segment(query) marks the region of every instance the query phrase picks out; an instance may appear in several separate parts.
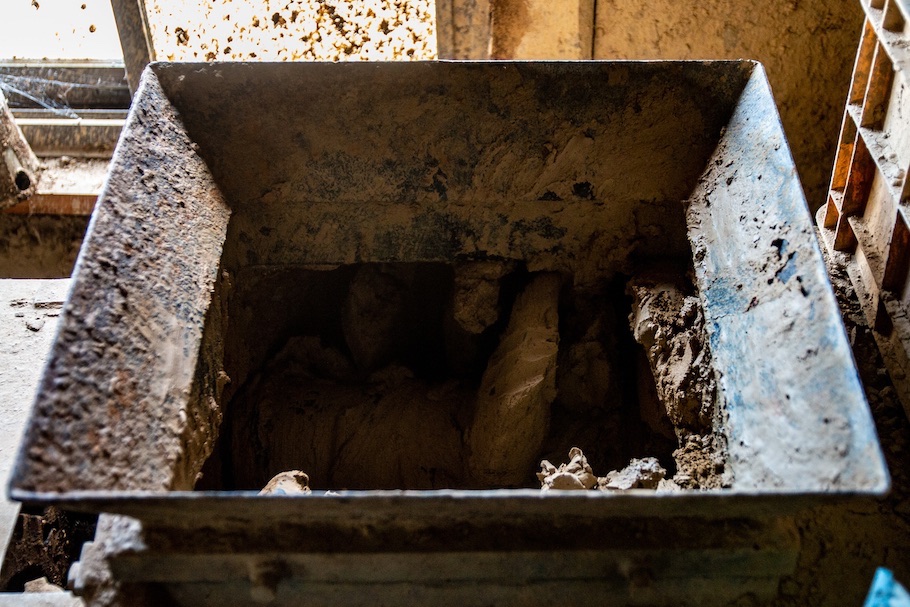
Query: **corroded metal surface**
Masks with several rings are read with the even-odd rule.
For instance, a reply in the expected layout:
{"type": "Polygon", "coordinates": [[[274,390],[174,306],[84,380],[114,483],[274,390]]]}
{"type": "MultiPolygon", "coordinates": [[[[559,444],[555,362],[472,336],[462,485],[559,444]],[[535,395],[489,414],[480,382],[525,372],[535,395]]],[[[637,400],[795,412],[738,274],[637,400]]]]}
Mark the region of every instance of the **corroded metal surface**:
{"type": "Polygon", "coordinates": [[[148,79],[118,148],[118,160],[109,175],[74,272],[74,283],[40,389],[24,451],[32,454],[18,463],[37,474],[35,487],[48,483],[60,491],[80,485],[87,475],[106,479],[103,483],[122,489],[192,487],[176,473],[180,459],[188,455],[187,443],[206,442],[206,432],[187,439],[187,428],[209,403],[196,407],[188,403],[200,354],[199,347],[230,211],[201,159],[193,153],[190,140],[155,80],[148,79]],[[89,455],[97,464],[87,467],[79,454],[89,455]]]}
{"type": "Polygon", "coordinates": [[[713,355],[719,370],[721,389],[727,399],[725,427],[737,488],[759,490],[849,491],[848,487],[883,492],[888,483],[874,425],[868,410],[818,244],[777,116],[766,109],[774,100],[758,72],[745,88],[730,122],[690,200],[688,219],[713,355]],[[845,407],[845,399],[855,402],[845,407]]]}

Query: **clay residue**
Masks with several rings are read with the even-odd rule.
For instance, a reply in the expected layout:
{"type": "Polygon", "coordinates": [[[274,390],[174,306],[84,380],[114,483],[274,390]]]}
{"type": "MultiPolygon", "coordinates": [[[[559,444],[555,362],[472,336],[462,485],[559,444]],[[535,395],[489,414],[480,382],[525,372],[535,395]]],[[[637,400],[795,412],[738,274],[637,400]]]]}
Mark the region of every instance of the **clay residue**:
{"type": "Polygon", "coordinates": [[[569,462],[561,464],[558,468],[547,460],[541,461],[541,471],[537,475],[543,490],[570,490],[591,489],[597,485],[598,480],[581,449],[574,447],[569,451],[569,462]]]}
{"type": "Polygon", "coordinates": [[[716,488],[729,485],[730,480],[724,477],[723,443],[714,434],[714,421],[718,416],[717,404],[719,399],[700,299],[676,277],[659,274],[642,274],[629,283],[627,290],[633,299],[630,320],[633,336],[644,349],[655,387],[656,400],[649,410],[647,390],[641,394],[642,410],[651,414],[645,418],[658,429],[668,421],[681,446],[672,453],[678,469],[673,481],[684,488],[716,488]]]}
{"type": "MultiPolygon", "coordinates": [[[[459,297],[458,281],[453,275],[448,302],[422,299],[429,284],[445,289],[426,275],[443,267],[420,268],[419,264],[369,264],[339,271],[351,275],[336,321],[342,342],[332,345],[333,334],[292,336],[261,372],[252,376],[234,400],[232,473],[237,487],[261,486],[275,471],[305,469],[314,486],[355,489],[436,489],[467,486],[519,486],[528,479],[549,428],[550,408],[555,395],[560,276],[552,274],[532,275],[516,297],[500,336],[485,334],[486,341],[496,338],[493,353],[473,350],[486,367],[478,379],[428,363],[450,351],[437,331],[452,321],[437,316],[452,314],[452,300],[459,297]]],[[[503,272],[496,262],[487,267],[467,270],[481,276],[503,272]]],[[[499,312],[487,322],[499,323],[499,312]]]]}
{"type": "Polygon", "coordinates": [[[628,291],[634,300],[630,322],[634,338],[645,350],[656,385],[658,397],[671,423],[679,430],[701,430],[710,428],[716,399],[716,386],[708,348],[703,315],[698,296],[685,294],[678,285],[666,277],[639,276],[628,285],[628,291]]]}
{"type": "Polygon", "coordinates": [[[258,330],[232,337],[230,374],[244,382],[232,398],[225,488],[259,488],[281,470],[306,470],[312,487],[323,489],[421,489],[529,487],[535,466],[543,457],[555,461],[574,445],[568,463],[556,467],[545,461],[539,478],[547,488],[656,489],[705,488],[721,475],[722,458],[711,437],[715,395],[698,298],[667,280],[636,279],[632,284],[636,336],[647,343],[658,381],[656,389],[650,368],[634,369],[635,342],[622,335],[623,282],[617,280],[595,292],[581,291],[561,274],[529,271],[521,264],[496,260],[435,264],[361,264],[274,274],[289,288],[264,280],[235,294],[233,322],[254,322],[260,314],[269,320],[258,330]],[[236,358],[235,350],[256,339],[260,353],[236,358]],[[232,366],[244,359],[253,364],[263,356],[261,368],[246,373],[232,366]],[[625,378],[639,376],[652,390],[636,394],[636,385],[625,378]],[[296,318],[294,305],[311,310],[306,319],[296,318]],[[652,428],[643,412],[654,410],[652,428]],[[254,302],[265,297],[268,309],[254,302]],[[286,331],[304,333],[282,338],[286,331]],[[597,480],[591,466],[604,475],[597,480]]]}
{"type": "Polygon", "coordinates": [[[667,471],[659,463],[656,458],[649,457],[641,459],[632,459],[628,466],[618,471],[611,471],[604,477],[598,480],[598,487],[603,490],[622,491],[633,489],[657,489],[660,482],[665,478],[667,471]]]}
{"type": "Polygon", "coordinates": [[[614,378],[615,373],[611,353],[615,354],[616,342],[607,332],[605,315],[601,312],[583,329],[584,333],[581,338],[562,349],[557,372],[559,389],[558,400],[567,409],[578,412],[588,411],[598,407],[615,407],[618,399],[617,392],[619,388],[614,378]]]}
{"type": "Polygon", "coordinates": [[[462,482],[461,436],[457,418],[459,406],[472,396],[467,388],[458,384],[439,386],[418,378],[404,366],[391,366],[371,374],[365,381],[357,381],[354,367],[343,353],[323,346],[316,337],[293,338],[236,404],[240,418],[234,429],[235,444],[239,441],[252,447],[247,458],[234,460],[234,475],[239,486],[254,486],[262,482],[262,472],[304,468],[315,486],[356,489],[395,488],[430,489],[457,486],[462,482]]]}
{"type": "Polygon", "coordinates": [[[311,493],[309,486],[309,478],[307,474],[298,470],[292,470],[279,473],[272,478],[260,492],[260,495],[306,495],[311,493]]]}
{"type": "Polygon", "coordinates": [[[47,593],[64,592],[64,588],[59,585],[50,583],[46,577],[41,577],[25,583],[24,588],[24,593],[47,593]]]}
{"type": "Polygon", "coordinates": [[[454,318],[461,328],[473,334],[480,334],[494,323],[499,317],[500,280],[516,267],[514,263],[500,262],[477,262],[458,265],[455,270],[455,292],[453,306],[454,318]]]}
{"type": "Polygon", "coordinates": [[[94,537],[96,516],[66,512],[54,506],[46,508],[23,508],[16,521],[0,570],[0,592],[23,592],[26,583],[44,576],[51,584],[62,587],[67,585],[67,574],[72,563],[77,560],[83,543],[94,537]]]}
{"type": "Polygon", "coordinates": [[[408,285],[407,276],[398,276],[391,266],[368,265],[361,268],[354,277],[342,313],[342,326],[346,343],[356,366],[361,369],[374,369],[387,365],[393,356],[394,332],[405,320],[404,293],[408,285]]]}
{"type": "Polygon", "coordinates": [[[474,422],[468,437],[469,461],[472,476],[482,482],[503,486],[518,486],[527,476],[528,467],[538,455],[548,430],[551,404],[556,394],[556,363],[559,339],[558,330],[558,308],[560,277],[554,274],[541,274],[535,278],[515,302],[509,324],[481,380],[474,422]]]}
{"type": "Polygon", "coordinates": [[[716,489],[729,486],[730,480],[724,476],[725,471],[724,448],[722,441],[713,433],[702,434],[690,434],[680,439],[681,446],[672,454],[679,470],[672,480],[682,488],[697,489],[716,489]]]}

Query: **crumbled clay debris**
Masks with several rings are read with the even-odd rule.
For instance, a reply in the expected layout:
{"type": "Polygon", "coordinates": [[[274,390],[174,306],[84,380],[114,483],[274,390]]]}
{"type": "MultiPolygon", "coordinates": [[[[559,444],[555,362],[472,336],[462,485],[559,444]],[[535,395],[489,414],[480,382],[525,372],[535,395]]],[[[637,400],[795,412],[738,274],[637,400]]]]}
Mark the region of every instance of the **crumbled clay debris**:
{"type": "Polygon", "coordinates": [[[724,460],[722,447],[716,444],[718,439],[712,434],[701,435],[695,434],[686,436],[679,449],[675,450],[673,454],[678,470],[673,480],[681,487],[688,489],[715,489],[725,487],[730,483],[724,478],[724,460]]]}
{"type": "Polygon", "coordinates": [[[598,486],[601,490],[622,491],[633,489],[657,489],[660,482],[665,478],[667,471],[659,463],[656,458],[648,457],[641,459],[632,459],[628,466],[619,471],[611,471],[604,477],[598,479],[598,486]]]}
{"type": "Polygon", "coordinates": [[[43,577],[24,583],[24,592],[29,593],[43,593],[64,592],[63,588],[48,581],[47,577],[43,577]]]}
{"type": "Polygon", "coordinates": [[[569,452],[570,461],[565,464],[561,464],[558,468],[545,459],[541,463],[541,472],[536,475],[542,484],[542,490],[554,489],[559,490],[586,490],[595,487],[598,481],[581,449],[574,447],[569,452]]]}
{"type": "Polygon", "coordinates": [[[43,327],[45,323],[44,318],[36,317],[25,321],[25,324],[28,329],[34,332],[40,331],[43,327]]]}
{"type": "Polygon", "coordinates": [[[279,473],[271,479],[267,485],[260,491],[259,495],[297,495],[310,494],[309,481],[308,475],[301,471],[297,470],[292,470],[279,473]]]}
{"type": "Polygon", "coordinates": [[[657,486],[656,490],[659,492],[678,492],[683,490],[683,488],[673,480],[664,478],[660,480],[657,486]]]}
{"type": "Polygon", "coordinates": [[[541,472],[537,474],[542,490],[588,490],[596,488],[602,491],[624,491],[632,489],[657,489],[663,491],[672,491],[681,489],[676,483],[665,479],[667,472],[655,458],[632,459],[629,465],[621,470],[609,472],[605,477],[596,477],[581,449],[574,447],[569,451],[569,462],[561,464],[558,468],[545,459],[541,463],[541,472]]]}
{"type": "MultiPolygon", "coordinates": [[[[313,487],[439,489],[463,486],[521,486],[527,482],[549,429],[550,408],[555,395],[560,275],[544,273],[533,275],[512,304],[508,322],[490,355],[484,355],[485,369],[477,378],[425,378],[402,361],[401,327],[415,319],[405,317],[414,307],[414,266],[389,264],[362,265],[352,275],[338,313],[339,330],[345,342],[332,347],[316,336],[293,336],[235,399],[234,444],[249,445],[250,450],[234,460],[232,472],[238,487],[263,486],[262,471],[306,469],[313,487]]],[[[439,314],[453,311],[450,300],[440,302],[439,314]]]]}
{"type": "Polygon", "coordinates": [[[474,334],[481,333],[497,321],[499,317],[500,280],[514,268],[515,263],[499,262],[475,262],[460,265],[455,268],[455,291],[453,305],[453,312],[455,320],[464,330],[474,334]]]}
{"type": "Polygon", "coordinates": [[[150,29],[159,60],[178,61],[283,61],[314,60],[333,61],[356,60],[436,60],[435,3],[431,0],[381,0],[370,2],[343,2],[336,0],[298,0],[276,1],[204,0],[200,2],[170,2],[151,0],[145,3],[150,29]]]}
{"type": "MultiPolygon", "coordinates": [[[[306,468],[312,486],[359,489],[380,488],[442,489],[458,482],[462,465],[459,429],[451,423],[457,404],[464,401],[470,394],[455,387],[447,393],[400,366],[392,366],[373,373],[366,381],[349,383],[350,373],[345,372],[341,378],[320,376],[320,371],[333,368],[307,364],[306,359],[315,353],[310,341],[297,340],[289,344],[256,384],[249,397],[238,402],[241,422],[235,427],[237,440],[253,443],[253,457],[236,462],[234,472],[241,487],[250,486],[260,482],[260,470],[306,468]]],[[[341,356],[336,350],[322,347],[325,358],[341,356]]]]}
{"type": "Polygon", "coordinates": [[[433,269],[413,264],[365,264],[357,267],[307,271],[306,290],[318,292],[321,284],[336,285],[337,302],[330,307],[337,338],[306,335],[292,336],[236,396],[232,442],[249,450],[234,459],[229,473],[236,488],[262,487],[275,470],[307,469],[309,487],[359,489],[431,489],[529,486],[534,463],[545,457],[554,462],[574,443],[611,446],[587,454],[573,447],[568,462],[557,467],[544,459],[538,478],[545,489],[625,490],[639,488],[669,491],[723,487],[724,453],[711,430],[715,391],[711,369],[691,370],[690,365],[709,365],[699,300],[668,281],[634,281],[633,333],[647,348],[648,362],[660,380],[650,387],[653,412],[670,429],[657,440],[633,438],[629,445],[621,433],[630,413],[638,418],[643,396],[627,402],[617,359],[625,354],[614,335],[621,320],[604,297],[588,295],[560,303],[565,278],[555,273],[532,273],[500,261],[471,262],[433,269]],[[631,449],[676,461],[673,480],[655,457],[639,458],[599,479],[592,469],[626,457],[631,449]],[[436,347],[443,364],[427,376],[408,355],[413,344],[422,349],[436,347]],[[431,285],[444,294],[428,308],[419,295],[431,285]],[[456,363],[455,350],[467,363],[456,363]],[[415,320],[418,307],[425,316],[415,320]]]}
{"type": "Polygon", "coordinates": [[[18,517],[0,568],[0,592],[30,591],[22,583],[31,578],[30,586],[33,592],[49,589],[39,578],[46,578],[50,585],[59,588],[67,584],[67,574],[73,562],[78,559],[82,545],[95,535],[95,517],[61,510],[53,506],[42,509],[30,508],[24,505],[18,517]]]}
{"type": "Polygon", "coordinates": [[[633,308],[630,320],[634,338],[644,347],[653,374],[659,398],[672,424],[679,429],[702,430],[711,427],[716,395],[716,389],[700,303],[696,295],[688,295],[677,285],[661,278],[639,277],[628,285],[628,292],[633,296],[633,308]]]}

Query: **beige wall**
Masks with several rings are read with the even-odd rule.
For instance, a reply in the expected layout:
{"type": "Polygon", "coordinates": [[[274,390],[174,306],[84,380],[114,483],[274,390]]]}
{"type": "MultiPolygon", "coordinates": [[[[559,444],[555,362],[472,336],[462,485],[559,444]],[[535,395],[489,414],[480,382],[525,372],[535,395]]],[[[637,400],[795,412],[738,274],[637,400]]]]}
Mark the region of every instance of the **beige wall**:
{"type": "Polygon", "coordinates": [[[857,0],[770,0],[763,2],[732,2],[728,0],[653,0],[649,2],[634,0],[491,0],[492,22],[491,56],[503,59],[759,59],[766,67],[808,200],[813,210],[824,202],[856,47],[862,27],[862,10],[857,0]]]}
{"type": "Polygon", "coordinates": [[[765,2],[733,2],[722,0],[656,0],[649,2],[634,0],[598,0],[594,38],[594,57],[600,58],[668,59],[747,58],[763,62],[768,74],[810,206],[814,211],[825,199],[849,81],[862,26],[862,11],[858,0],[772,0],[765,2]]]}

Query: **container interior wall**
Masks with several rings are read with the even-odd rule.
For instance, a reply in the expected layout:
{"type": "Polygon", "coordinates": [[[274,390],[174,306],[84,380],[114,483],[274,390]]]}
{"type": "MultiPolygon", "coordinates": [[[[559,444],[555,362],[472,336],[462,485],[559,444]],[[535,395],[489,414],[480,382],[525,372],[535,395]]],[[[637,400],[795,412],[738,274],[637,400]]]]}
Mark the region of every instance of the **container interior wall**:
{"type": "MultiPolygon", "coordinates": [[[[350,264],[332,269],[294,266],[245,268],[234,276],[225,341],[225,368],[232,381],[224,393],[220,448],[204,469],[205,480],[196,489],[260,489],[276,473],[292,469],[305,469],[314,489],[387,489],[498,488],[502,485],[482,483],[465,473],[465,437],[476,415],[478,394],[499,343],[503,340],[517,298],[539,274],[516,262],[496,284],[496,300],[482,304],[495,309],[491,326],[475,333],[459,325],[457,280],[469,268],[497,268],[496,261],[478,264],[405,262],[389,264],[350,264]],[[381,290],[383,311],[367,318],[378,330],[350,311],[359,298],[372,298],[387,282],[405,286],[391,296],[381,290]],[[409,468],[434,470],[426,475],[409,468]]],[[[639,409],[647,397],[650,411],[659,411],[648,366],[637,364],[643,355],[629,331],[629,304],[623,279],[605,280],[587,292],[575,290],[568,275],[559,298],[559,369],[544,440],[524,470],[519,486],[535,487],[534,473],[541,458],[561,461],[574,445],[583,448],[591,464],[603,473],[626,466],[631,457],[657,457],[673,475],[676,441],[671,426],[654,433],[639,409]],[[639,395],[639,387],[651,382],[652,390],[639,395]]],[[[459,308],[475,322],[483,310],[459,308]]]]}
{"type": "MultiPolygon", "coordinates": [[[[328,71],[324,65],[283,75],[284,66],[226,72],[202,65],[188,71],[160,65],[156,71],[233,208],[222,260],[220,283],[225,292],[224,393],[216,399],[226,420],[222,436],[197,488],[256,488],[253,482],[238,480],[224,468],[241,469],[255,454],[229,446],[230,428],[258,423],[232,410],[234,399],[260,380],[263,370],[295,336],[318,336],[326,344],[340,333],[338,315],[354,275],[366,265],[427,273],[416,289],[449,295],[453,287],[452,272],[469,263],[512,265],[499,302],[505,311],[494,330],[474,340],[480,362],[488,359],[516,296],[534,274],[552,272],[564,277],[559,314],[583,301],[610,310],[607,330],[621,359],[635,360],[637,350],[628,330],[628,296],[623,292],[624,280],[644,268],[672,266],[681,277],[692,267],[682,204],[716,144],[749,67],[734,62],[712,66],[710,77],[693,64],[591,66],[503,65],[385,68],[381,79],[366,65],[328,71]],[[246,87],[260,90],[255,111],[246,87]]],[[[626,426],[627,435],[639,437],[620,448],[592,448],[593,457],[611,469],[658,451],[672,467],[672,438],[642,438],[640,414],[626,406],[610,420],[580,417],[576,425],[626,426]]],[[[648,374],[647,365],[630,364],[620,400],[638,401],[636,374],[648,374]]],[[[480,373],[465,376],[476,385],[480,373]]]]}
{"type": "MultiPolygon", "coordinates": [[[[229,70],[218,66],[157,65],[154,70],[234,209],[246,205],[276,213],[300,204],[331,203],[342,209],[347,205],[416,204],[494,206],[500,203],[589,200],[611,204],[614,224],[630,214],[630,207],[642,201],[659,205],[685,199],[700,174],[751,68],[751,63],[579,64],[503,62],[471,65],[448,63],[306,65],[236,65],[229,70]]],[[[630,224],[616,224],[616,232],[630,224]]]]}
{"type": "MultiPolygon", "coordinates": [[[[841,372],[853,365],[770,90],[760,68],[734,96],[723,96],[734,75],[722,70],[716,90],[687,71],[692,65],[649,66],[613,65],[595,79],[580,66],[575,78],[551,79],[546,67],[505,64],[431,73],[418,91],[401,92],[413,73],[371,82],[369,72],[335,72],[315,86],[281,81],[305,93],[292,98],[278,90],[277,112],[255,112],[251,129],[240,119],[244,103],[213,113],[198,95],[212,89],[164,71],[162,78],[185,111],[186,123],[234,209],[222,260],[225,275],[242,282],[278,272],[317,271],[363,264],[517,262],[529,273],[556,272],[576,294],[628,276],[657,259],[693,258],[727,411],[717,422],[729,442],[734,489],[835,490],[844,483],[876,491],[887,485],[867,408],[855,375],[841,372]],[[686,222],[680,216],[681,201],[689,201],[686,222]],[[386,109],[373,96],[393,104],[386,109]]],[[[267,79],[267,72],[238,73],[213,80],[222,93],[241,90],[253,76],[267,79]]],[[[231,395],[249,379],[255,365],[231,365],[231,346],[226,353],[231,395]]],[[[228,318],[227,340],[238,329],[228,318]]],[[[211,77],[202,69],[191,78],[211,77]]]]}

